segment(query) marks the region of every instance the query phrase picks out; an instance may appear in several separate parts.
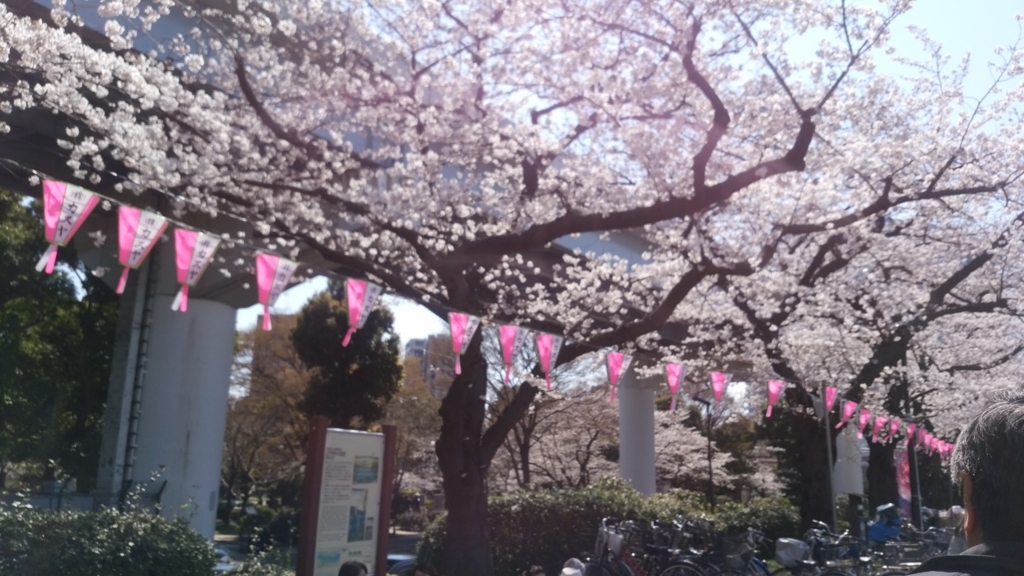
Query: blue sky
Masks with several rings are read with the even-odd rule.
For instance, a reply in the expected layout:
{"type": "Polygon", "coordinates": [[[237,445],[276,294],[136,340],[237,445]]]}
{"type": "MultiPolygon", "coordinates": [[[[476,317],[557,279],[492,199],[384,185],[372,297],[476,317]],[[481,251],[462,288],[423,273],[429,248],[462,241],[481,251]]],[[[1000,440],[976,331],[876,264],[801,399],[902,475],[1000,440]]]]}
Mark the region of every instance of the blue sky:
{"type": "MultiPolygon", "coordinates": [[[[908,56],[921,55],[917,41],[906,29],[912,25],[926,29],[932,38],[942,44],[955,62],[968,53],[972,55],[971,71],[968,82],[970,96],[980,97],[987,88],[991,77],[985,64],[993,60],[993,51],[1000,47],[1008,47],[1016,41],[1020,33],[1020,23],[1016,21],[1015,15],[1024,11],[1024,2],[1017,0],[918,0],[914,8],[896,23],[892,39],[899,52],[908,56]]],[[[441,320],[416,303],[397,297],[388,297],[384,300],[393,310],[396,318],[395,329],[403,341],[445,331],[445,325],[441,320]]],[[[281,313],[296,313],[312,296],[326,288],[327,282],[324,277],[318,277],[290,288],[279,299],[275,310],[281,313]]],[[[238,311],[235,324],[239,330],[254,327],[262,307],[255,305],[238,311]]]]}

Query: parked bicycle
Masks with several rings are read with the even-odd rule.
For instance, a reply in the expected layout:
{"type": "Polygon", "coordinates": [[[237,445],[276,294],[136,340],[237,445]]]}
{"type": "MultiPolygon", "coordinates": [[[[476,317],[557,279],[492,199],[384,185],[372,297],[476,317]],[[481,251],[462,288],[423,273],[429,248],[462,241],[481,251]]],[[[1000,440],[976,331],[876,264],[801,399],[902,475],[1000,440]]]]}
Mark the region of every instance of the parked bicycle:
{"type": "MultiPolygon", "coordinates": [[[[776,542],[776,557],[784,567],[773,572],[772,576],[895,576],[907,574],[906,570],[886,566],[871,554],[862,554],[860,543],[846,532],[842,534],[834,534],[825,523],[814,521],[811,529],[806,532],[803,539],[805,546],[803,555],[790,553],[783,549],[783,538],[776,542]]],[[[792,542],[785,538],[787,546],[792,542]]]]}

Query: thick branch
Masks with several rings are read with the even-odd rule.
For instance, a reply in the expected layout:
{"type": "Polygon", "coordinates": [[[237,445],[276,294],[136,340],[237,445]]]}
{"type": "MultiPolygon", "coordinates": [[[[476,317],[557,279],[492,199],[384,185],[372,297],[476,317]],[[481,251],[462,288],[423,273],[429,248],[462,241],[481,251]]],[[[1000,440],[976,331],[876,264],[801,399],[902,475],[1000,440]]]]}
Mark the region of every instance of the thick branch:
{"type": "Polygon", "coordinates": [[[505,405],[500,414],[483,435],[481,442],[481,462],[489,463],[503,443],[505,438],[515,425],[526,414],[539,391],[539,389],[526,382],[520,385],[515,395],[509,403],[505,405]]]}
{"type": "Polygon", "coordinates": [[[549,222],[534,226],[520,233],[497,235],[462,244],[440,261],[446,265],[464,267],[474,264],[477,259],[500,254],[514,254],[542,247],[562,237],[577,233],[623,230],[678,218],[683,218],[702,212],[715,205],[728,200],[731,196],[755,183],[779,174],[802,170],[806,154],[815,132],[815,125],[809,116],[803,120],[792,147],[783,157],[766,161],[732,176],[717,184],[707,187],[704,194],[659,201],[647,206],[604,214],[566,214],[549,222]]]}

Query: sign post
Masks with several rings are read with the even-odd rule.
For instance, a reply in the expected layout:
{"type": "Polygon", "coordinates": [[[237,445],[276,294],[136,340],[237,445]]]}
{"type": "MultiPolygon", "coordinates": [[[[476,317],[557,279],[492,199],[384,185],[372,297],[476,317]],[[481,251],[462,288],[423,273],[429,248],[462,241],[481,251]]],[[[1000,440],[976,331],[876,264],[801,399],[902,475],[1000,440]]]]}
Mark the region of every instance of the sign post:
{"type": "Polygon", "coordinates": [[[384,426],[384,434],[329,428],[327,418],[315,417],[311,425],[303,490],[297,565],[297,576],[336,576],[343,562],[358,561],[367,566],[369,574],[386,575],[386,560],[397,437],[395,426],[384,426]]]}
{"type": "Polygon", "coordinates": [[[384,435],[384,461],[382,465],[382,495],[380,501],[380,507],[377,543],[375,576],[386,576],[387,570],[387,558],[390,529],[389,525],[392,507],[394,479],[396,471],[397,458],[397,427],[393,425],[385,425],[381,427],[384,435]]]}

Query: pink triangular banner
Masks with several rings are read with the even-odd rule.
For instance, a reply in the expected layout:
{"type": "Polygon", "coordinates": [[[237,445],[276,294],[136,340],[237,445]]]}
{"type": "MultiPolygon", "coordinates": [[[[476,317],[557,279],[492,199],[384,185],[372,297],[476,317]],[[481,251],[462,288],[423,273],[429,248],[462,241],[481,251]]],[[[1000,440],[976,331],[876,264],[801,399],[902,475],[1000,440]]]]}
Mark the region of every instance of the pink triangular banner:
{"type": "Polygon", "coordinates": [[[270,308],[287,286],[292,276],[298,267],[298,263],[273,254],[259,252],[256,256],[256,271],[259,301],[264,306],[263,329],[269,331],[271,327],[271,321],[270,308]]]}
{"type": "Polygon", "coordinates": [[[880,431],[884,428],[885,424],[888,422],[888,418],[883,416],[877,416],[874,421],[872,435],[871,443],[877,443],[880,431]]]}
{"type": "Polygon", "coordinates": [[[917,425],[913,423],[908,423],[906,427],[906,432],[907,436],[906,439],[906,443],[908,450],[911,446],[911,444],[914,439],[915,432],[917,425]]]}
{"type": "Polygon", "coordinates": [[[187,312],[189,288],[196,285],[215,254],[220,242],[219,238],[203,233],[179,228],[175,230],[175,256],[177,272],[177,281],[181,286],[171,305],[172,310],[187,312]]]}
{"type": "Polygon", "coordinates": [[[685,378],[686,371],[686,367],[680,364],[666,364],[665,369],[666,377],[671,396],[670,409],[673,413],[676,409],[677,401],[680,385],[685,378]]]}
{"type": "Polygon", "coordinates": [[[538,356],[541,365],[541,369],[545,376],[548,391],[551,391],[551,385],[550,374],[557,362],[558,354],[563,343],[563,337],[545,333],[538,333],[535,339],[538,356]]]}
{"type": "Polygon", "coordinates": [[[453,352],[455,353],[455,374],[461,374],[461,368],[460,357],[467,351],[470,344],[480,323],[480,318],[468,314],[456,312],[450,312],[449,317],[452,339],[453,352]]]}
{"type": "Polygon", "coordinates": [[[628,370],[632,357],[628,355],[618,352],[612,351],[607,353],[606,364],[608,375],[608,379],[610,386],[610,399],[613,403],[616,398],[616,390],[621,374],[628,370]]]}
{"type": "Polygon", "coordinates": [[[895,435],[899,430],[901,422],[900,418],[893,418],[890,423],[890,427],[889,432],[887,436],[884,441],[887,443],[891,441],[895,435]]]}
{"type": "Polygon", "coordinates": [[[349,326],[341,346],[346,347],[355,331],[364,326],[377,300],[382,292],[382,288],[375,284],[362,280],[349,278],[346,282],[346,295],[349,326]]]}
{"type": "Polygon", "coordinates": [[[848,422],[858,407],[857,403],[849,400],[846,400],[843,406],[843,410],[842,415],[840,422],[835,426],[836,430],[840,428],[848,422]]]}
{"type": "Polygon", "coordinates": [[[509,384],[516,351],[520,348],[526,336],[526,330],[513,325],[502,325],[498,327],[499,329],[499,338],[501,346],[504,364],[506,369],[505,378],[505,385],[509,384]]]}
{"type": "Polygon", "coordinates": [[[832,409],[839,390],[835,387],[826,386],[825,389],[825,411],[830,412],[832,409]]]}
{"type": "Polygon", "coordinates": [[[778,380],[768,380],[768,405],[766,413],[766,417],[771,417],[773,408],[782,392],[786,386],[785,382],[778,380]]]}
{"type": "Polygon", "coordinates": [[[45,235],[49,245],[36,266],[37,271],[52,274],[56,261],[57,249],[67,245],[99,201],[98,196],[77,186],[57,181],[43,180],[44,215],[45,235]]]}
{"type": "Polygon", "coordinates": [[[723,372],[711,372],[711,380],[715,401],[720,402],[728,384],[729,375],[723,372]]]}
{"type": "Polygon", "coordinates": [[[858,438],[863,438],[863,434],[866,427],[870,418],[871,411],[863,408],[860,412],[859,417],[858,438]]]}
{"type": "Polygon", "coordinates": [[[116,292],[120,295],[124,290],[130,269],[138,269],[155,245],[167,227],[167,221],[162,215],[125,206],[120,206],[119,211],[119,262],[124,267],[120,277],[116,292]]]}

